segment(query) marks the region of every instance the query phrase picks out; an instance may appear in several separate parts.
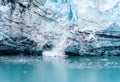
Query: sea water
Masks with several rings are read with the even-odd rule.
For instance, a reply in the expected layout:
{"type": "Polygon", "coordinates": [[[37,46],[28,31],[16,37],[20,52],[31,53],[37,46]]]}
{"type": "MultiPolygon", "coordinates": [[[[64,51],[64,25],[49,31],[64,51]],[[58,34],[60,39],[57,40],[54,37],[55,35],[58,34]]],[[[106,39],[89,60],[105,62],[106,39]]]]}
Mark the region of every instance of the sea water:
{"type": "Polygon", "coordinates": [[[84,58],[78,57],[0,57],[0,82],[120,82],[120,58],[118,57],[89,57],[91,58],[83,57],[84,58]]]}

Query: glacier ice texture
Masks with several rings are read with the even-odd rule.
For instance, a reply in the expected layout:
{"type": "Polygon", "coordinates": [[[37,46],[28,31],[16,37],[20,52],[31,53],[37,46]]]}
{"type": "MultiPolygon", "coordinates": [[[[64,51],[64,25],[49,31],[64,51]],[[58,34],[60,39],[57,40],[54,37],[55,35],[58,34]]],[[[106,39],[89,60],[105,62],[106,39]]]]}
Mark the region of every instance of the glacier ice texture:
{"type": "Polygon", "coordinates": [[[64,54],[72,56],[120,56],[120,0],[1,0],[0,3],[0,53],[1,55],[8,54],[8,55],[13,54],[20,54],[25,53],[29,55],[30,54],[35,55],[33,54],[37,53],[37,55],[41,55],[56,56],[64,54]]]}

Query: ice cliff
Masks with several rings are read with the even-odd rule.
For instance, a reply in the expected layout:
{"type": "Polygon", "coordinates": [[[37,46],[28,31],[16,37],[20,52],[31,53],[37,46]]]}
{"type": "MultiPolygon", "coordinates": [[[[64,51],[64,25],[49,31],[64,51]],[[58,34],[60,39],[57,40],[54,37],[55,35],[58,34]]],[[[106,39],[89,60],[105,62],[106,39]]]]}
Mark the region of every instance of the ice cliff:
{"type": "Polygon", "coordinates": [[[66,55],[77,56],[105,56],[114,55],[119,56],[120,54],[120,0],[1,0],[0,3],[0,48],[0,53],[4,54],[19,54],[15,51],[29,54],[33,54],[39,52],[38,54],[42,54],[46,56],[54,56],[66,54],[66,55]],[[4,52],[9,51],[9,53],[4,52]],[[14,52],[10,52],[10,50],[12,51],[14,52]]]}

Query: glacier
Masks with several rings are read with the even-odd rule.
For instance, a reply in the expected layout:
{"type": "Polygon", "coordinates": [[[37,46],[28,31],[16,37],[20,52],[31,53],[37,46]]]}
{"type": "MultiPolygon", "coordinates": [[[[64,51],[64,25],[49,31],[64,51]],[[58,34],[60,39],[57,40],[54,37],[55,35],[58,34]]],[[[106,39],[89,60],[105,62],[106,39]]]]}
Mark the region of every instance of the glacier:
{"type": "Polygon", "coordinates": [[[1,0],[0,3],[0,54],[21,54],[17,52],[19,52],[33,55],[37,53],[37,55],[50,56],[62,56],[66,55],[73,56],[119,56],[120,54],[120,0],[66,0],[1,0]],[[5,52],[7,51],[8,53],[5,52]]]}

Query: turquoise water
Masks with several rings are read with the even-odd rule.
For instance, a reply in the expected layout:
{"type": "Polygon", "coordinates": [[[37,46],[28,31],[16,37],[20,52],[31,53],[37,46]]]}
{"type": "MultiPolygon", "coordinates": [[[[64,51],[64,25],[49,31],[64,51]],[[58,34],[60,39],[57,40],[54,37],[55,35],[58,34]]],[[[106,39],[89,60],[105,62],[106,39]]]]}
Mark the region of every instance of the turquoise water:
{"type": "Polygon", "coordinates": [[[0,82],[120,82],[120,58],[118,57],[93,57],[89,58],[83,57],[82,58],[78,57],[64,57],[66,58],[60,57],[0,57],[0,82]]]}

